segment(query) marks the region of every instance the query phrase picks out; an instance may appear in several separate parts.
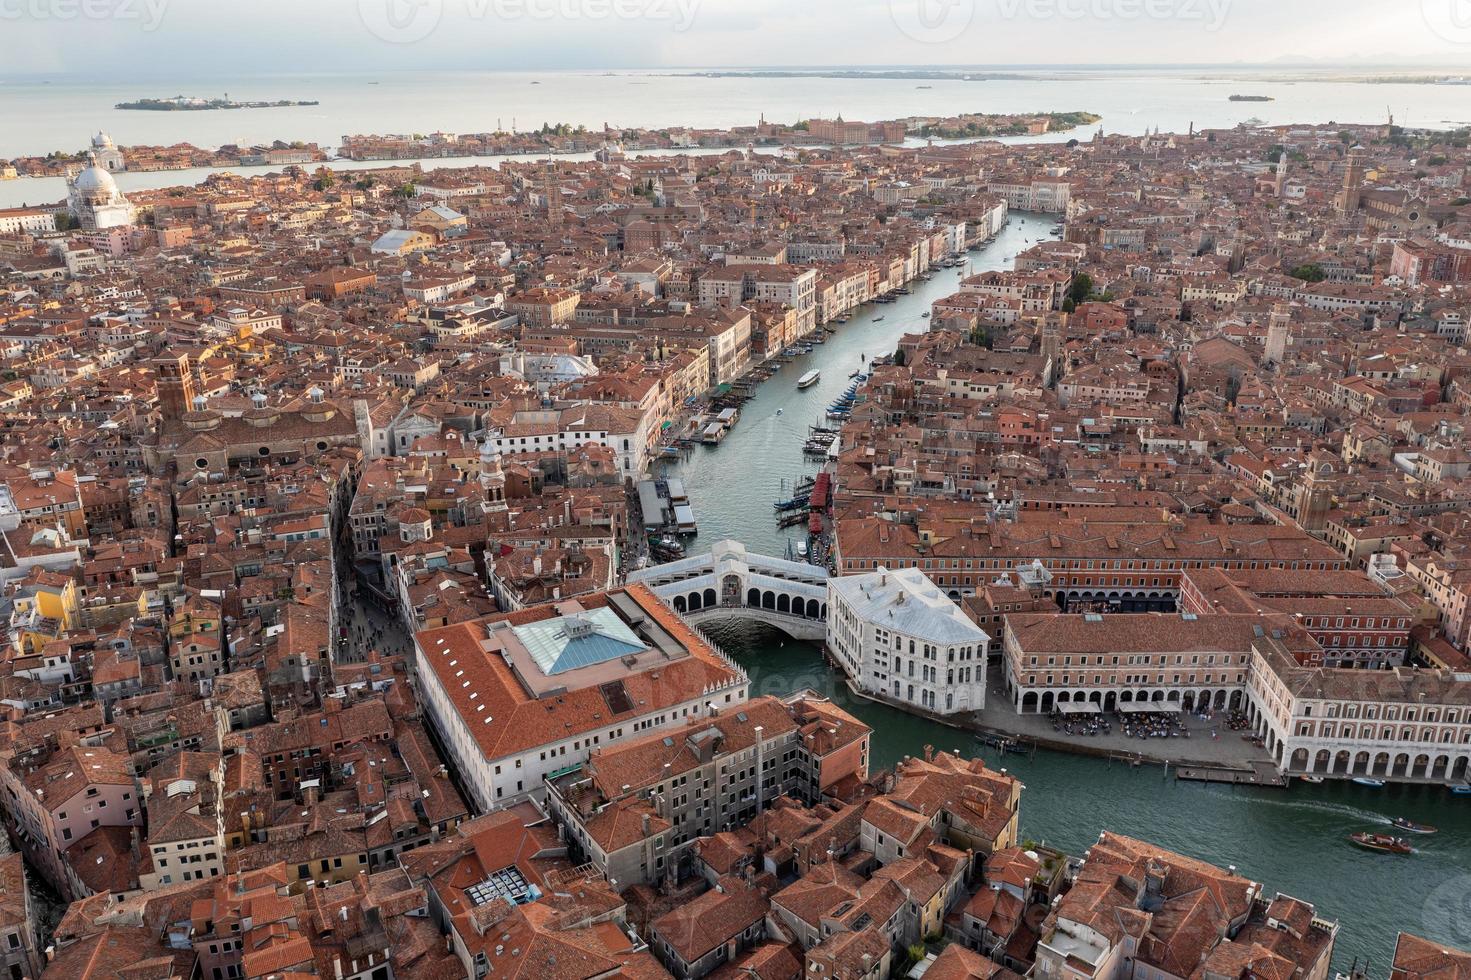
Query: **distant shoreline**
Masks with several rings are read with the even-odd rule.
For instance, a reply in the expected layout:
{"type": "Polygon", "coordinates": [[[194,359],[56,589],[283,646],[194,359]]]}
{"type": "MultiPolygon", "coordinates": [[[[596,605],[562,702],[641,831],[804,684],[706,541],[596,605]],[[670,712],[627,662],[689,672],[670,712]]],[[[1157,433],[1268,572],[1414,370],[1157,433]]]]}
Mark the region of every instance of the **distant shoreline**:
{"type": "Polygon", "coordinates": [[[290,100],[268,101],[233,101],[221,99],[202,100],[178,96],[164,99],[143,99],[115,104],[115,109],[129,111],[186,112],[212,111],[261,108],[307,107],[320,105],[319,101],[309,100],[300,101],[290,100]]]}

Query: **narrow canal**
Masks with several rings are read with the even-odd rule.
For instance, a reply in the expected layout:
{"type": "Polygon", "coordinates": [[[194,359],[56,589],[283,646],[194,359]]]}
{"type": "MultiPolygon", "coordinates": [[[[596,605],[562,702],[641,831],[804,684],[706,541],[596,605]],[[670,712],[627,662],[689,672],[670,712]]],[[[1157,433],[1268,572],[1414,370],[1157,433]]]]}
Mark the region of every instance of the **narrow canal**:
{"type": "MultiPolygon", "coordinates": [[[[1157,767],[1131,769],[1089,757],[1050,752],[1002,757],[965,733],[851,696],[822,662],[820,651],[756,623],[713,624],[709,631],[750,671],[753,694],[781,694],[808,687],[827,693],[873,728],[873,764],[877,769],[922,752],[925,745],[984,757],[992,767],[1004,767],[1023,780],[1022,836],[1080,854],[1105,829],[1145,839],[1262,881],[1265,886],[1315,903],[1321,915],[1341,923],[1334,965],[1345,972],[1355,960],[1372,962],[1374,977],[1387,974],[1396,934],[1401,930],[1471,949],[1471,798],[1450,797],[1443,789],[1396,787],[1374,790],[1349,784],[1297,785],[1280,791],[1180,783],[1157,767]],[[1349,845],[1345,836],[1359,830],[1386,831],[1390,818],[1400,815],[1437,826],[1441,833],[1414,840],[1418,854],[1400,857],[1363,852],[1349,845]]],[[[817,468],[800,453],[809,428],[848,384],[848,375],[870,357],[890,353],[901,334],[928,329],[923,314],[933,300],[954,292],[956,273],[938,269],[935,278],[894,304],[866,309],[814,352],[782,368],[743,409],[741,422],[719,448],[698,448],[689,459],[665,470],[683,479],[701,529],[690,550],[700,552],[722,538],[737,538],[763,554],[784,555],[789,533],[776,530],[771,504],[788,484],[817,468]],[[795,379],[815,367],[822,370],[821,384],[800,392],[795,379]]],[[[1015,254],[1049,234],[1053,218],[1016,212],[1005,232],[984,252],[971,254],[974,270],[1010,268],[1015,254]]]]}

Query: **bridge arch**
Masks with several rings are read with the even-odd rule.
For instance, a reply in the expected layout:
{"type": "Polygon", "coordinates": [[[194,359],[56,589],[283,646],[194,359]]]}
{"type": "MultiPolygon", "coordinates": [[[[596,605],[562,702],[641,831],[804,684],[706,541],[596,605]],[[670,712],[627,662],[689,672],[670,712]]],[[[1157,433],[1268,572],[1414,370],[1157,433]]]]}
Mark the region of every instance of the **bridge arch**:
{"type": "Polygon", "coordinates": [[[828,570],[786,558],[773,558],[748,552],[740,542],[724,541],[715,544],[708,555],[694,556],[630,574],[630,582],[643,582],[676,611],[695,623],[721,618],[741,618],[765,621],[799,638],[821,639],[825,634],[828,570]]]}

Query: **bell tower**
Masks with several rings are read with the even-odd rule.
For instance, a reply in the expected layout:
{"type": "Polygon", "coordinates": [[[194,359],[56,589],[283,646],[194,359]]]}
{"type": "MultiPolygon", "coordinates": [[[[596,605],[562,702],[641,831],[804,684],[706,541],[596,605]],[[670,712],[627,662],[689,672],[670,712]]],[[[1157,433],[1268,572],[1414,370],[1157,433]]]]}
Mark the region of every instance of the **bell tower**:
{"type": "Polygon", "coordinates": [[[1346,216],[1358,211],[1362,198],[1361,186],[1364,174],[1364,164],[1362,154],[1356,151],[1351,151],[1348,156],[1344,184],[1337,203],[1338,212],[1346,216]]]}
{"type": "Polygon", "coordinates": [[[165,420],[176,421],[194,408],[195,390],[188,353],[158,358],[153,362],[157,376],[156,388],[158,405],[165,420]]]}
{"type": "Polygon", "coordinates": [[[1291,309],[1288,304],[1278,303],[1273,308],[1266,340],[1265,362],[1279,368],[1285,359],[1288,342],[1291,317],[1291,309]]]}

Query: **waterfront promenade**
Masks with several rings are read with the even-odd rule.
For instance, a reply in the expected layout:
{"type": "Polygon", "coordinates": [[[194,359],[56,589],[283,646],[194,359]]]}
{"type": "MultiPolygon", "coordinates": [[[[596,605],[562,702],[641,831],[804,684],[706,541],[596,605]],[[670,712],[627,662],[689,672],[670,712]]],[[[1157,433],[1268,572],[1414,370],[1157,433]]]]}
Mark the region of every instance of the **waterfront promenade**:
{"type": "MultiPolygon", "coordinates": [[[[1268,751],[1242,737],[1243,733],[1230,730],[1221,714],[1209,721],[1190,714],[1183,717],[1189,737],[1136,738],[1124,735],[1115,722],[1110,734],[1072,735],[1055,730],[1048,716],[1016,713],[999,685],[999,668],[993,664],[986,708],[981,711],[946,717],[919,711],[911,705],[891,705],[942,725],[984,736],[999,736],[1017,739],[1020,747],[1029,751],[1033,747],[1107,759],[1126,764],[1134,760],[1149,764],[1192,765],[1249,769],[1258,763],[1272,763],[1268,751]]],[[[892,703],[849,686],[853,696],[884,704],[892,703]]]]}

